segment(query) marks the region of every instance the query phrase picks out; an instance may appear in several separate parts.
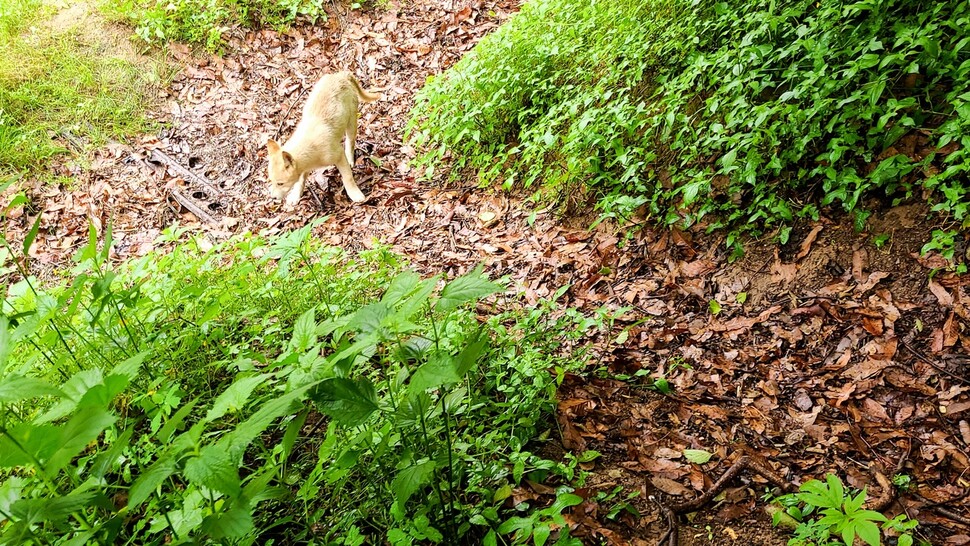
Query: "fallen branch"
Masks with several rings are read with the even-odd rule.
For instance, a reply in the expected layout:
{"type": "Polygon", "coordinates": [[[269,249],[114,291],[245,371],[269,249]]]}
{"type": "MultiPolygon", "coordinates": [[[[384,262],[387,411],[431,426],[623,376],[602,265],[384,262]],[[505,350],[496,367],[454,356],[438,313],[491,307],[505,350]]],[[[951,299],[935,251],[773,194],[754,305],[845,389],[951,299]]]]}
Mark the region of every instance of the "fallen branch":
{"type": "Polygon", "coordinates": [[[210,182],[203,176],[196,173],[190,170],[179,163],[175,159],[158,149],[153,149],[151,155],[151,159],[155,159],[164,164],[174,171],[181,175],[186,181],[190,181],[199,184],[216,196],[222,195],[222,191],[210,182]]]}
{"type": "Polygon", "coordinates": [[[211,215],[207,213],[204,209],[200,207],[189,197],[175,189],[171,189],[171,194],[183,207],[187,209],[195,215],[201,220],[213,226],[218,226],[219,222],[211,215]]]}
{"type": "Polygon", "coordinates": [[[710,489],[693,500],[687,501],[668,507],[660,506],[668,522],[668,529],[658,543],[670,546],[678,546],[677,522],[676,514],[695,512],[708,503],[722,491],[730,481],[737,477],[742,470],[749,469],[760,475],[781,489],[786,492],[794,491],[796,487],[771,470],[759,463],[753,461],[747,456],[743,455],[739,457],[731,467],[714,483],[710,489]]]}

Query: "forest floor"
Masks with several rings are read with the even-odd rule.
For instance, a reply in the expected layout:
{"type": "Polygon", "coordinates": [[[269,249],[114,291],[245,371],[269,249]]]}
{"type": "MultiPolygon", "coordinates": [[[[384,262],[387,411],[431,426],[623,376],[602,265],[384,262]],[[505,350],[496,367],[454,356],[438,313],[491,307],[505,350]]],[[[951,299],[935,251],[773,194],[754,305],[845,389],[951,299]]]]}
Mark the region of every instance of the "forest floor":
{"type": "MultiPolygon", "coordinates": [[[[285,232],[325,216],[315,235],[350,252],[379,245],[406,256],[420,273],[458,275],[482,261],[493,278],[504,277],[531,304],[569,285],[561,303],[584,310],[625,308],[610,332],[593,337],[597,358],[586,373],[568,377],[559,394],[558,423],[562,441],[541,450],[599,451],[603,456],[584,466],[590,476],[579,493],[588,500],[567,514],[575,535],[590,544],[656,545],[667,525],[661,508],[699,496],[743,454],[795,484],[833,472],[853,486],[890,501],[886,513],[905,513],[920,521],[919,535],[935,544],[970,545],[970,350],[970,277],[936,271],[947,264],[939,256],[918,254],[933,227],[922,204],[876,209],[866,232],[856,233],[848,217],[798,225],[786,246],[750,240],[743,259],[729,264],[722,239],[715,235],[604,223],[590,230],[593,217],[562,217],[522,196],[479,188],[472,176],[447,185],[441,172],[427,182],[408,163],[416,154],[402,136],[414,95],[429,75],[441,73],[518,8],[516,0],[408,0],[377,11],[332,7],[328,21],[287,31],[235,31],[226,56],[201,55],[174,44],[167,51],[184,68],[159,99],[154,116],[166,126],[162,133],[108,145],[83,160],[62,162],[54,168],[77,181],[71,189],[38,182],[26,188],[33,205],[13,212],[8,221],[7,236],[22,237],[38,213],[44,217],[29,258],[32,271],[44,278],[56,277],[87,238],[88,222],[112,226],[117,260],[148,253],[162,230],[176,222],[215,241],[243,231],[285,232]],[[369,200],[355,205],[345,197],[335,170],[318,171],[298,208],[286,212],[265,193],[265,140],[289,135],[298,120],[305,94],[322,73],[344,69],[353,70],[366,88],[382,88],[383,100],[362,107],[355,176],[369,200]],[[890,498],[876,476],[909,475],[913,486],[890,498]],[[715,454],[702,466],[683,459],[689,447],[715,454]],[[673,390],[664,396],[650,387],[662,377],[673,390]],[[631,510],[611,511],[632,491],[631,510]],[[596,498],[622,485],[618,499],[596,498]],[[876,235],[889,235],[884,245],[873,244],[876,235]]],[[[713,502],[680,522],[680,544],[785,544],[787,533],[772,527],[761,496],[772,486],[757,474],[743,471],[713,502]]],[[[512,496],[516,500],[552,501],[548,487],[526,483],[512,496]]]]}

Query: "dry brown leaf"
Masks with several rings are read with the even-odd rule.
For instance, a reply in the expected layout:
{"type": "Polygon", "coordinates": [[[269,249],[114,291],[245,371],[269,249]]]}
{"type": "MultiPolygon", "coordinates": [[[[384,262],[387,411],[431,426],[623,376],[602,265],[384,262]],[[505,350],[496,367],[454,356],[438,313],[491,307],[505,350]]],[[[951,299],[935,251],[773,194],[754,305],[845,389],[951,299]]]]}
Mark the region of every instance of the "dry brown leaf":
{"type": "Polygon", "coordinates": [[[795,257],[795,262],[799,261],[805,257],[810,253],[812,245],[816,239],[819,233],[823,230],[824,226],[821,223],[812,229],[800,245],[800,249],[798,253],[795,257]]]}
{"type": "Polygon", "coordinates": [[[680,483],[674,480],[658,476],[651,476],[650,481],[656,488],[665,493],[675,496],[683,496],[691,492],[691,490],[680,483]]]}

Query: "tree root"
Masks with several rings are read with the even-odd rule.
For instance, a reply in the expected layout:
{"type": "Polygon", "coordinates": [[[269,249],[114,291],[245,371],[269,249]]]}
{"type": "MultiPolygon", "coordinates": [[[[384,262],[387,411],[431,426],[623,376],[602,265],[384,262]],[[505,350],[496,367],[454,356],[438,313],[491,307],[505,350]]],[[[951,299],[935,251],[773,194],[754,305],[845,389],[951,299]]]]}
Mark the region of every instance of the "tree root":
{"type": "Polygon", "coordinates": [[[786,481],[778,474],[761,464],[752,460],[747,455],[742,455],[732,465],[712,486],[709,490],[692,500],[669,506],[659,505],[667,520],[668,528],[658,544],[669,546],[677,546],[678,542],[677,523],[677,515],[696,511],[708,503],[722,491],[728,483],[744,470],[750,470],[760,475],[776,486],[786,492],[791,492],[796,489],[795,485],[786,481]]]}
{"type": "MultiPolygon", "coordinates": [[[[667,530],[658,543],[664,546],[678,546],[677,515],[697,511],[712,500],[734,479],[744,470],[749,470],[763,477],[786,493],[797,491],[798,486],[787,481],[778,474],[764,465],[752,460],[748,455],[741,455],[732,465],[708,490],[694,499],[669,506],[658,504],[667,521],[667,530]]],[[[881,496],[866,501],[865,508],[881,512],[896,500],[896,489],[884,473],[873,469],[872,475],[882,490],[881,496]]],[[[910,451],[909,447],[900,457],[894,473],[899,473],[908,458],[910,451]]],[[[966,524],[968,519],[949,511],[945,515],[966,524]]]]}

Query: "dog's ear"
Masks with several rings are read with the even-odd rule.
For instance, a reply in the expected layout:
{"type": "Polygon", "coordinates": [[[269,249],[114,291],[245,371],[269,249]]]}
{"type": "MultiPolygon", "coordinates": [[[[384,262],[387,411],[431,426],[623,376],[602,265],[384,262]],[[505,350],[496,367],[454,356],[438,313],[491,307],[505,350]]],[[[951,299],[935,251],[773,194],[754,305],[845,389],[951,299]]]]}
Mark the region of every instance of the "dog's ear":
{"type": "Polygon", "coordinates": [[[282,154],[285,166],[288,168],[293,166],[294,162],[293,157],[289,152],[283,151],[282,154]]]}

